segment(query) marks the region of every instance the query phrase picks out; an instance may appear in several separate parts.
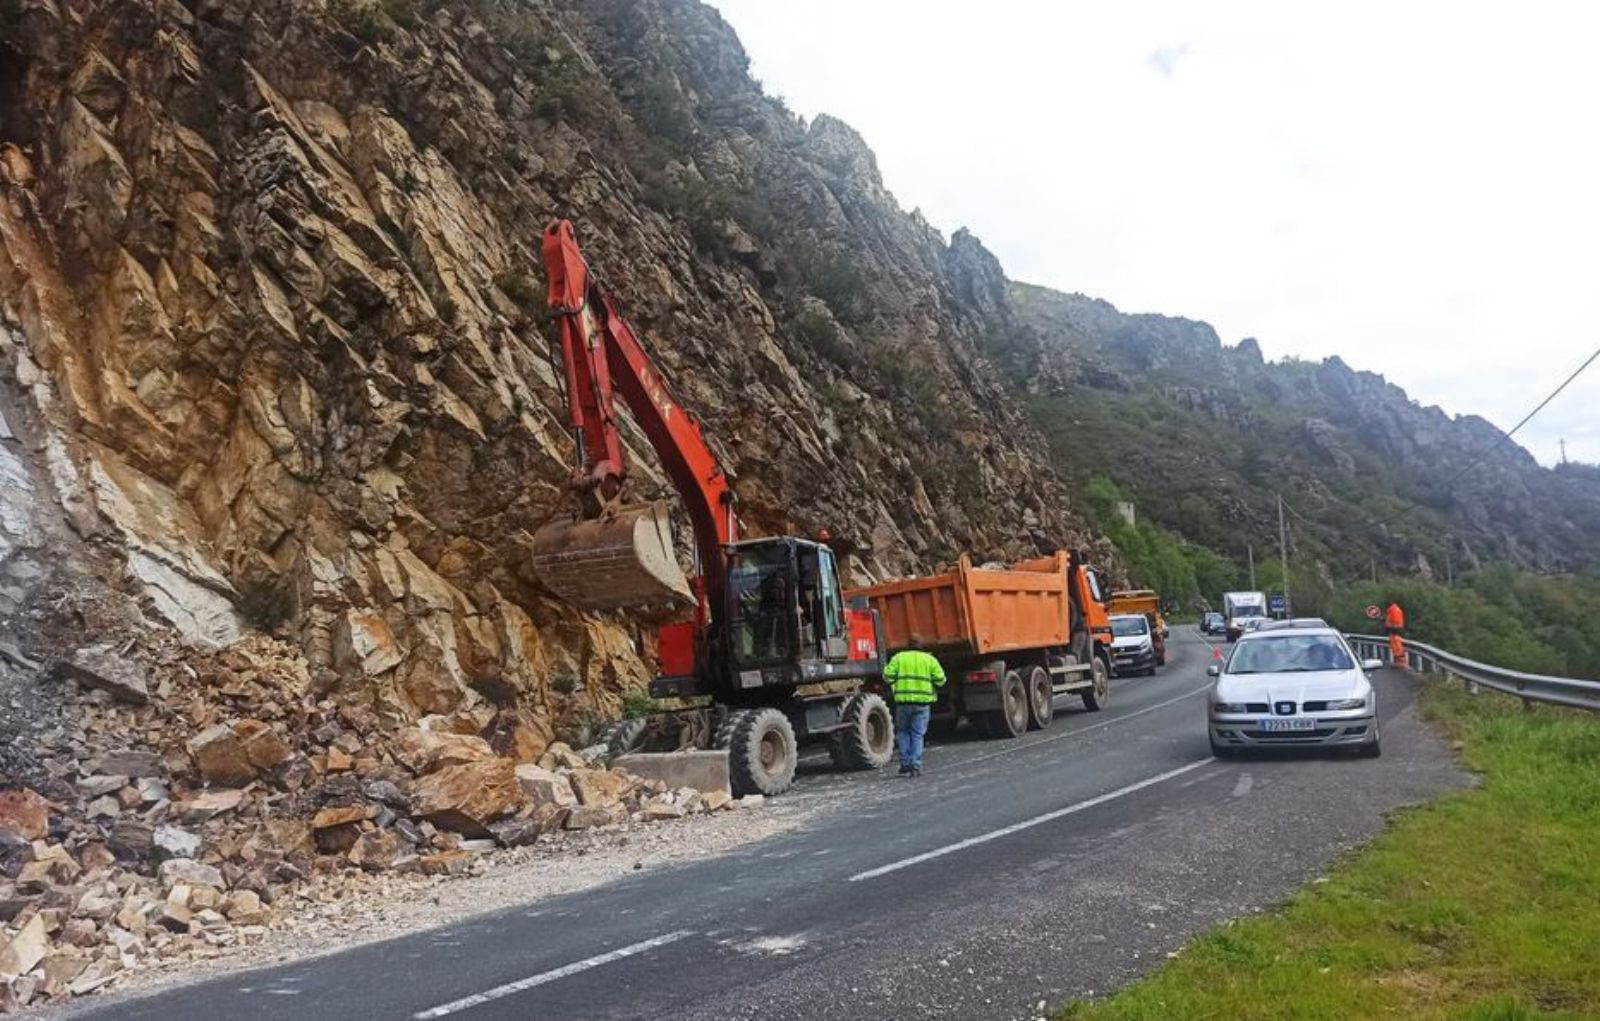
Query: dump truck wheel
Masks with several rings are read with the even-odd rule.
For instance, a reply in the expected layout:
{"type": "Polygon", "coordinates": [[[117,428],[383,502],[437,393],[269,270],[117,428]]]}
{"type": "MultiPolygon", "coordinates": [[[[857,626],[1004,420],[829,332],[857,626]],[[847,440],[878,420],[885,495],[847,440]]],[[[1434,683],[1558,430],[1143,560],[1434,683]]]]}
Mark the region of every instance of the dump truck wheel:
{"type": "Polygon", "coordinates": [[[1054,719],[1053,698],[1053,688],[1048,671],[1041,667],[1033,667],[1028,676],[1027,685],[1029,700],[1029,729],[1043,729],[1050,726],[1054,719]]]}
{"type": "Polygon", "coordinates": [[[887,764],[894,755],[895,735],[890,709],[881,697],[872,693],[861,693],[847,699],[839,715],[845,727],[828,736],[828,750],[835,765],[840,769],[857,770],[875,770],[887,764]]]}
{"type": "Polygon", "coordinates": [[[987,737],[995,739],[1020,737],[1027,730],[1029,715],[1027,688],[1021,675],[1015,671],[1008,671],[1000,683],[1001,709],[975,714],[974,718],[987,737]]]}
{"type": "Polygon", "coordinates": [[[788,718],[779,710],[771,708],[732,710],[717,733],[717,745],[728,750],[732,793],[736,796],[759,794],[770,796],[782,793],[792,785],[798,760],[796,736],[788,718]]]}
{"type": "Polygon", "coordinates": [[[1096,656],[1091,659],[1091,687],[1082,691],[1082,700],[1087,710],[1099,711],[1107,705],[1109,698],[1109,672],[1102,657],[1096,656]]]}

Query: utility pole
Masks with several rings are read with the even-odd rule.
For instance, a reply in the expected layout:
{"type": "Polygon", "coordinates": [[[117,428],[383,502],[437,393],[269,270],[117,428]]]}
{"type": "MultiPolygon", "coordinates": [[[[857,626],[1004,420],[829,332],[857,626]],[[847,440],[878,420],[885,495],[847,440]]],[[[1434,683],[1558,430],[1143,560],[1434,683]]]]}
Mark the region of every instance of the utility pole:
{"type": "Polygon", "coordinates": [[[1375,585],[1377,579],[1376,572],[1375,557],[1369,557],[1369,565],[1371,582],[1375,585]]]}
{"type": "Polygon", "coordinates": [[[1284,504],[1280,493],[1278,495],[1278,516],[1281,566],[1282,572],[1282,584],[1285,606],[1285,617],[1292,618],[1292,604],[1290,596],[1290,586],[1287,553],[1287,534],[1284,513],[1284,504]]]}
{"type": "Polygon", "coordinates": [[[1253,552],[1253,544],[1247,544],[1247,555],[1249,566],[1250,588],[1252,591],[1256,590],[1256,576],[1253,552]]]}
{"type": "Polygon", "coordinates": [[[1560,463],[1564,465],[1568,463],[1565,441],[1564,438],[1560,440],[1560,463]]]}
{"type": "Polygon", "coordinates": [[[1446,546],[1446,554],[1447,587],[1453,588],[1453,552],[1450,546],[1446,546]]]}

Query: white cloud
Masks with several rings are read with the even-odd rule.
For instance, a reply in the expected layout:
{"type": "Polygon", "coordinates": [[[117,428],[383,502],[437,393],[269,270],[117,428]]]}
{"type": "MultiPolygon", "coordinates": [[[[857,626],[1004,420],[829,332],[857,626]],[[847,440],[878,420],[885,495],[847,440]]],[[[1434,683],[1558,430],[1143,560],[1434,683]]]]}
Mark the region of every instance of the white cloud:
{"type": "MultiPolygon", "coordinates": [[[[804,115],[831,112],[856,126],[874,148],[890,188],[946,230],[967,224],[999,255],[1012,277],[1104,297],[1123,308],[1207,319],[1228,341],[1255,335],[1270,357],[1340,355],[1353,366],[1382,372],[1418,399],[1510,427],[1600,344],[1600,138],[1593,127],[1600,66],[1591,53],[1600,8],[1535,2],[1514,8],[1440,3],[1350,3],[1316,9],[1273,3],[1046,4],[993,0],[979,7],[951,2],[713,0],[746,42],[757,75],[804,115]]],[[[1600,372],[1597,366],[1517,437],[1548,464],[1565,436],[1570,456],[1600,463],[1600,372]]]]}

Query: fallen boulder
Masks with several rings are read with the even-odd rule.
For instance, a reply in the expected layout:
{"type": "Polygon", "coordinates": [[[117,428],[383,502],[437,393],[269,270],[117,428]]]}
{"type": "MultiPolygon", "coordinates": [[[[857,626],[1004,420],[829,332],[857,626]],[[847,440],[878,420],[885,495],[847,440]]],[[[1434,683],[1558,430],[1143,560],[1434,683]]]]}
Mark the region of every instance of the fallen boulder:
{"type": "Polygon", "coordinates": [[[518,783],[527,799],[535,805],[549,805],[557,807],[571,807],[579,804],[570,780],[566,775],[556,773],[531,763],[524,763],[516,766],[515,773],[518,783]]]}
{"type": "Polygon", "coordinates": [[[477,736],[412,727],[399,732],[392,746],[396,759],[417,775],[425,775],[446,766],[455,766],[493,758],[495,752],[485,740],[477,736]]]}
{"type": "Polygon", "coordinates": [[[492,837],[489,822],[517,812],[528,803],[517,781],[513,759],[491,758],[442,768],[414,781],[411,792],[412,809],[415,815],[426,819],[443,829],[452,830],[471,837],[492,837]]]}

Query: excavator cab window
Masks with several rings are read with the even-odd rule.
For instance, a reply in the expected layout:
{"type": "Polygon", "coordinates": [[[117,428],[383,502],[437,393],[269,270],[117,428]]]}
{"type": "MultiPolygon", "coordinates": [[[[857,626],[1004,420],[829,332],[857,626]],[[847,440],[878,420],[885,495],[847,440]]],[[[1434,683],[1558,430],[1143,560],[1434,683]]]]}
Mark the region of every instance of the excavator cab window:
{"type": "Polygon", "coordinates": [[[821,579],[821,596],[824,626],[823,641],[823,656],[831,660],[842,660],[848,658],[848,639],[846,631],[842,593],[835,558],[831,549],[818,547],[821,579]]]}
{"type": "Polygon", "coordinates": [[[730,558],[729,583],[729,633],[732,656],[738,664],[750,666],[794,660],[796,611],[795,571],[789,543],[777,541],[745,544],[736,547],[730,558]]]}

